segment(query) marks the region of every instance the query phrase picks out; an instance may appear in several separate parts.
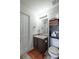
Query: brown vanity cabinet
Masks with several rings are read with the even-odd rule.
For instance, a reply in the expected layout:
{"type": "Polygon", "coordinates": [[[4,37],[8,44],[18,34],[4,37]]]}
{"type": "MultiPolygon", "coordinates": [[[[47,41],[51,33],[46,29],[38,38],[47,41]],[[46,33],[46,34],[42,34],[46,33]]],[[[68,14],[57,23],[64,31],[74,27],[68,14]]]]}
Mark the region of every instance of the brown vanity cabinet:
{"type": "Polygon", "coordinates": [[[46,49],[47,51],[48,45],[48,40],[47,42],[48,38],[43,39],[35,37],[34,36],[33,42],[34,40],[33,44],[34,42],[34,48],[38,50],[43,53],[45,53],[46,49]]]}

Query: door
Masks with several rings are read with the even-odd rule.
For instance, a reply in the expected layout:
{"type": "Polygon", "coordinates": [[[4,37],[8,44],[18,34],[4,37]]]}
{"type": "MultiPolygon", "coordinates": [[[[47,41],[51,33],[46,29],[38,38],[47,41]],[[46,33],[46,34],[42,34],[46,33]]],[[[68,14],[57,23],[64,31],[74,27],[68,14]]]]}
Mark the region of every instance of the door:
{"type": "Polygon", "coordinates": [[[28,45],[28,20],[29,20],[28,16],[22,13],[20,15],[20,55],[21,55],[28,51],[29,46],[28,45]]]}

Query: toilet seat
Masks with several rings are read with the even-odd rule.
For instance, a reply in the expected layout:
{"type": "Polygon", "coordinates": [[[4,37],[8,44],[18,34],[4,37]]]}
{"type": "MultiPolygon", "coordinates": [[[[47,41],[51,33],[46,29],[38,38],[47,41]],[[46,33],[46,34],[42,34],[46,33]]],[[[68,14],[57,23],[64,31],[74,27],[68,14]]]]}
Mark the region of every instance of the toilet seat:
{"type": "Polygon", "coordinates": [[[58,58],[59,54],[59,52],[58,48],[54,47],[50,47],[48,50],[48,52],[51,57],[58,58]]]}
{"type": "Polygon", "coordinates": [[[59,51],[58,48],[54,47],[51,46],[50,48],[49,46],[48,53],[45,58],[46,59],[58,59],[59,55],[59,51]]]}

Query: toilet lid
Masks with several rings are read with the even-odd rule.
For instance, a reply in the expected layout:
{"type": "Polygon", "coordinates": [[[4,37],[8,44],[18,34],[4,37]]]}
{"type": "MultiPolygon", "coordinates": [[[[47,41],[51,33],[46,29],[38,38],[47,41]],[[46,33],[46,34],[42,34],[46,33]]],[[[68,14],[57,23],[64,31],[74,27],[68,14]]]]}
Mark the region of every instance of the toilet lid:
{"type": "Polygon", "coordinates": [[[49,54],[53,54],[58,55],[59,53],[59,52],[58,48],[54,47],[50,47],[48,51],[49,54]]]}

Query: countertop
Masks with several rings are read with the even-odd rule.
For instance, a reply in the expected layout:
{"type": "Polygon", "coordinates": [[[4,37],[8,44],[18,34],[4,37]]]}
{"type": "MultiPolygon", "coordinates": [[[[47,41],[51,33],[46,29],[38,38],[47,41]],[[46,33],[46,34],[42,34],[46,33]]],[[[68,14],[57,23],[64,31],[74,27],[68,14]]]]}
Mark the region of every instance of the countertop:
{"type": "Polygon", "coordinates": [[[44,39],[48,37],[49,36],[43,35],[35,35],[33,36],[41,39],[44,39]]]}

